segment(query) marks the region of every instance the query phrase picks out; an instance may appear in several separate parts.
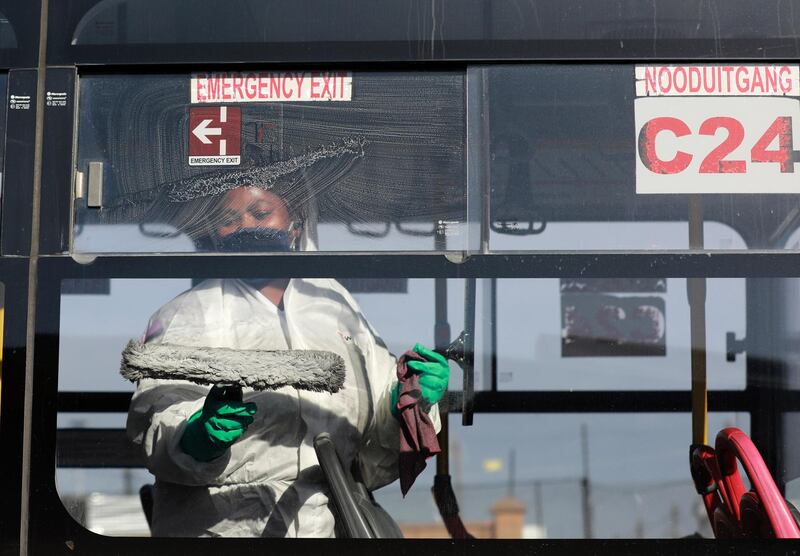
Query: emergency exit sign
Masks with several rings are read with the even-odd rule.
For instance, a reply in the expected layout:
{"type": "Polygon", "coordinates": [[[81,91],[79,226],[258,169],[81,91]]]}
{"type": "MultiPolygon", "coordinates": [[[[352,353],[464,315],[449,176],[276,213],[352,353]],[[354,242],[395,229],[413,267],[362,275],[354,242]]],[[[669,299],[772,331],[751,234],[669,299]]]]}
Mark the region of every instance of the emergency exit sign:
{"type": "Polygon", "coordinates": [[[636,140],[636,193],[643,194],[748,193],[800,193],[800,169],[795,168],[800,159],[800,151],[794,149],[800,142],[800,67],[792,65],[752,65],[735,65],[639,66],[635,68],[636,97],[634,101],[636,140]]]}
{"type": "Polygon", "coordinates": [[[189,122],[189,166],[239,165],[241,161],[241,107],[215,106],[211,107],[190,107],[189,122]]]}

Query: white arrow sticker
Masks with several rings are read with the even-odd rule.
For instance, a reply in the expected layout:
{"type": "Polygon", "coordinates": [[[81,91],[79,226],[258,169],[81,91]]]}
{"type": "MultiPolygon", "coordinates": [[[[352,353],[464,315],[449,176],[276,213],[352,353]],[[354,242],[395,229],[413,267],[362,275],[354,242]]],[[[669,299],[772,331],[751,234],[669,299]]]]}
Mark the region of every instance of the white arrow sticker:
{"type": "Polygon", "coordinates": [[[241,161],[241,107],[192,107],[189,112],[188,142],[189,166],[239,165],[241,161]]]}
{"type": "Polygon", "coordinates": [[[203,144],[210,144],[213,142],[207,137],[214,135],[222,135],[222,128],[209,128],[208,126],[212,121],[212,119],[203,119],[201,123],[194,128],[192,132],[203,144]]]}

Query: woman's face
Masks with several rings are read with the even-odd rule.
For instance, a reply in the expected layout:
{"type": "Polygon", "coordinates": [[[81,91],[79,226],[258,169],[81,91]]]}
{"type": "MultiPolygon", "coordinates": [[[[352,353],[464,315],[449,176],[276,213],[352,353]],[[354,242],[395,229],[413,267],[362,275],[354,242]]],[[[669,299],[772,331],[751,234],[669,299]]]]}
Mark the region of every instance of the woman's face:
{"type": "Polygon", "coordinates": [[[216,224],[216,231],[219,236],[224,237],[244,228],[268,228],[287,231],[291,223],[291,219],[286,206],[282,199],[269,191],[255,187],[237,187],[227,192],[223,200],[218,222],[216,224]]]}

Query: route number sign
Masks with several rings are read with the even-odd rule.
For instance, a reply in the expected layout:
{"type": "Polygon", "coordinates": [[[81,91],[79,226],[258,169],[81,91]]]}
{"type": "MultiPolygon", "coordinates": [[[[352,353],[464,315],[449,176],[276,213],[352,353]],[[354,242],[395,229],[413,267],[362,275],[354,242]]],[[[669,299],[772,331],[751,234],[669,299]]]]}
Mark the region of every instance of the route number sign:
{"type": "Polygon", "coordinates": [[[636,192],[644,194],[743,193],[800,193],[800,134],[800,85],[797,66],[689,66],[657,67],[637,67],[637,96],[635,100],[636,152],[636,192]]]}

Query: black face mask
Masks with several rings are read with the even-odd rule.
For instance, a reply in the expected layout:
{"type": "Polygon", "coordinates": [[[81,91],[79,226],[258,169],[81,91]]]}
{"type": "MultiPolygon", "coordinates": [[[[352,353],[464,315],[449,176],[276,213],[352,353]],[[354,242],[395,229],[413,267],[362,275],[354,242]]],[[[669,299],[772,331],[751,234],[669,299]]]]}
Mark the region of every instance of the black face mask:
{"type": "Polygon", "coordinates": [[[290,250],[290,245],[289,236],[287,231],[270,228],[242,228],[229,235],[217,238],[217,250],[223,252],[240,252],[247,253],[270,252],[286,252],[290,250]]]}

